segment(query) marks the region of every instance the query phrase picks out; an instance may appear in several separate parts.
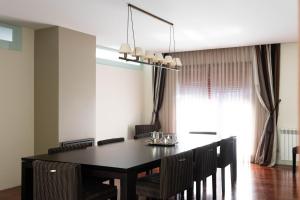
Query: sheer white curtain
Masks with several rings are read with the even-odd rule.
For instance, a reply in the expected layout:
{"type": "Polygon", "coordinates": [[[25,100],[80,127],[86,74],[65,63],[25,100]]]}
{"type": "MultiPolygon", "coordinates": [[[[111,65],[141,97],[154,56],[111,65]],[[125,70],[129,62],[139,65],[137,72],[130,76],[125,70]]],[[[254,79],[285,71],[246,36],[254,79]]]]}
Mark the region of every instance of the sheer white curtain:
{"type": "Polygon", "coordinates": [[[252,75],[253,67],[253,47],[240,47],[235,48],[211,50],[188,52],[177,53],[173,55],[181,58],[184,65],[177,75],[178,77],[168,74],[167,83],[166,88],[172,88],[172,94],[165,94],[165,101],[162,110],[163,115],[166,117],[163,123],[163,129],[175,130],[174,125],[176,123],[176,132],[180,137],[192,131],[216,131],[219,137],[237,135],[238,145],[239,159],[243,161],[249,161],[253,153],[255,130],[260,128],[257,125],[255,120],[257,101],[253,85],[252,75]],[[176,114],[170,112],[172,106],[176,108],[176,114]],[[170,116],[175,120],[170,121],[170,116]]]}

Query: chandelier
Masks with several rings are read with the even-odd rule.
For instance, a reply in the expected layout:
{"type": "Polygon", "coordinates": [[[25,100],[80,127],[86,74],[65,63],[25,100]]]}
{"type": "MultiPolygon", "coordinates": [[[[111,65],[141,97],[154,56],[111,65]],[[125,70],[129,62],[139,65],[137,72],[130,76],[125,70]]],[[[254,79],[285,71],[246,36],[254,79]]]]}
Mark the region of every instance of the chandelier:
{"type": "Polygon", "coordinates": [[[182,64],[180,58],[172,58],[171,53],[172,42],[173,44],[173,52],[175,52],[175,47],[174,28],[174,24],[166,20],[146,11],[131,4],[128,4],[127,23],[127,42],[122,44],[118,52],[124,55],[118,58],[129,62],[133,62],[151,66],[155,67],[164,68],[170,70],[174,70],[178,71],[182,64]],[[136,45],[134,27],[132,13],[132,8],[154,18],[163,22],[169,25],[170,27],[169,49],[168,53],[163,55],[161,52],[155,52],[146,50],[145,52],[141,47],[137,47],[136,45]],[[133,48],[132,50],[128,42],[129,24],[129,19],[130,17],[132,33],[133,41],[133,48]]]}

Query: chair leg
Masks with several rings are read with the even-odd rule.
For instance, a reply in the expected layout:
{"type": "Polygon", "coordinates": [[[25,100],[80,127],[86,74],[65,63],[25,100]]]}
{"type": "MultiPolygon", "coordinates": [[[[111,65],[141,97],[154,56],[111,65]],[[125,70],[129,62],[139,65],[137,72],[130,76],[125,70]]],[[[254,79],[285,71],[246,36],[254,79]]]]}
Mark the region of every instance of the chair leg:
{"type": "Polygon", "coordinates": [[[117,196],[113,197],[112,196],[111,200],[117,200],[117,196]]]}
{"type": "Polygon", "coordinates": [[[196,181],[196,200],[200,200],[201,198],[201,182],[200,181],[196,181]]]}
{"type": "Polygon", "coordinates": [[[236,166],[235,164],[230,164],[231,176],[231,184],[232,188],[234,188],[236,184],[236,179],[237,173],[236,175],[237,171],[236,166]]]}
{"type": "Polygon", "coordinates": [[[216,198],[216,174],[213,174],[212,177],[212,184],[213,196],[213,200],[217,199],[216,198]]]}
{"type": "Polygon", "coordinates": [[[187,200],[193,200],[193,187],[189,188],[187,190],[187,200]]]}
{"type": "Polygon", "coordinates": [[[221,168],[221,176],[222,182],[221,180],[222,184],[222,196],[225,196],[225,168],[221,168]]]}
{"type": "Polygon", "coordinates": [[[203,181],[203,190],[206,190],[206,186],[207,186],[206,182],[206,178],[205,178],[201,181],[203,181]]]}
{"type": "Polygon", "coordinates": [[[115,185],[114,180],[115,179],[109,179],[109,185],[114,186],[115,185]]]}
{"type": "Polygon", "coordinates": [[[296,172],[296,148],[293,148],[293,153],[292,151],[293,155],[292,157],[293,167],[293,173],[295,176],[296,172]]]}

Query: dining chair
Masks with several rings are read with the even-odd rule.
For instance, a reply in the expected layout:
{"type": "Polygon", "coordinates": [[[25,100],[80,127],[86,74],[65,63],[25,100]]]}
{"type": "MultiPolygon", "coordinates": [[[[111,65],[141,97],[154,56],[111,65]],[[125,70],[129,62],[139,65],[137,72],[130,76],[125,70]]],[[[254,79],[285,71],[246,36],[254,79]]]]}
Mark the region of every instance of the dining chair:
{"type": "Polygon", "coordinates": [[[203,181],[203,185],[207,186],[206,185],[206,178],[210,176],[212,176],[212,183],[213,199],[216,199],[216,181],[217,161],[217,143],[213,143],[202,147],[200,147],[194,150],[194,170],[193,177],[194,175],[194,180],[196,183],[196,199],[199,200],[201,199],[201,181],[203,181]]]}
{"type": "Polygon", "coordinates": [[[209,135],[217,135],[217,132],[203,131],[192,131],[188,133],[193,134],[209,135]]]}
{"type": "Polygon", "coordinates": [[[126,140],[122,137],[120,138],[114,138],[103,140],[101,140],[97,142],[98,146],[109,144],[121,142],[123,142],[126,140]]]}
{"type": "Polygon", "coordinates": [[[64,152],[76,150],[80,149],[84,149],[90,146],[92,146],[88,143],[78,143],[74,144],[70,144],[65,146],[50,148],[48,150],[48,154],[54,154],[64,152]]]}
{"type": "Polygon", "coordinates": [[[60,143],[60,146],[65,146],[77,144],[86,144],[88,146],[94,146],[95,140],[95,138],[82,138],[84,139],[72,140],[64,141],[60,143]]]}
{"type": "Polygon", "coordinates": [[[117,200],[117,187],[104,184],[99,184],[92,186],[85,186],[82,182],[81,172],[81,168],[80,164],[67,163],[55,162],[51,162],[38,160],[33,162],[33,200],[105,200],[109,199],[113,200],[117,200]]]}
{"type": "Polygon", "coordinates": [[[217,168],[221,168],[222,189],[222,194],[224,197],[225,193],[225,166],[226,168],[229,164],[230,165],[231,173],[231,183],[232,189],[235,185],[236,181],[236,156],[236,137],[229,137],[229,138],[221,140],[220,143],[220,153],[218,154],[217,163],[217,168]]]}
{"type": "Polygon", "coordinates": [[[151,137],[151,133],[149,132],[147,133],[142,133],[134,136],[134,140],[135,139],[147,138],[151,137]]]}
{"type": "Polygon", "coordinates": [[[136,125],[135,128],[135,135],[134,138],[136,139],[135,137],[141,138],[144,136],[146,137],[150,137],[146,134],[148,133],[150,135],[151,132],[155,131],[159,131],[159,129],[157,125],[145,124],[143,125],[136,125]]]}
{"type": "Polygon", "coordinates": [[[162,158],[161,162],[160,173],[152,174],[148,176],[142,177],[137,179],[136,186],[136,191],[137,197],[144,196],[150,198],[161,199],[165,200],[178,194],[186,190],[188,195],[187,196],[188,200],[191,200],[193,197],[193,151],[188,151],[183,153],[162,158]]]}
{"type": "MultiPolygon", "coordinates": [[[[48,149],[48,154],[50,155],[65,152],[77,150],[82,149],[84,149],[91,146],[91,144],[89,143],[73,143],[75,144],[70,144],[59,147],[52,148],[48,149]]],[[[97,182],[102,182],[109,181],[109,184],[113,186],[114,186],[114,179],[110,179],[103,177],[99,177],[89,176],[89,182],[93,184],[97,182]]]]}
{"type": "Polygon", "coordinates": [[[295,176],[296,172],[296,167],[297,169],[296,164],[296,155],[299,154],[300,154],[300,146],[296,146],[298,147],[293,147],[292,151],[292,155],[293,169],[293,173],[295,176]]]}

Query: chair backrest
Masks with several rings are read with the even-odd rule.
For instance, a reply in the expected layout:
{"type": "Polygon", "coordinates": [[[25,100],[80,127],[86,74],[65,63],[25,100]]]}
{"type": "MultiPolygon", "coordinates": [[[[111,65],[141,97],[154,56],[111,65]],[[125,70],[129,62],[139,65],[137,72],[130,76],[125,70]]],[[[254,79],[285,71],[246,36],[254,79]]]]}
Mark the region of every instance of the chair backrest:
{"type": "Polygon", "coordinates": [[[65,163],[52,162],[42,161],[38,160],[33,162],[33,200],[81,200],[81,168],[79,164],[65,163]]]}
{"type": "Polygon", "coordinates": [[[48,149],[48,154],[52,154],[64,152],[76,150],[80,149],[84,149],[92,145],[88,144],[89,143],[77,143],[79,144],[75,144],[58,147],[48,149]]]}
{"type": "Polygon", "coordinates": [[[97,142],[98,146],[109,144],[114,143],[120,142],[124,142],[125,140],[123,137],[121,138],[114,138],[103,140],[101,140],[97,142]]]}
{"type": "Polygon", "coordinates": [[[231,137],[224,139],[220,141],[220,155],[218,158],[218,167],[225,167],[230,164],[234,162],[234,160],[236,152],[236,137],[231,137]]]}
{"type": "Polygon", "coordinates": [[[151,133],[149,131],[148,133],[144,133],[135,135],[134,138],[135,139],[139,139],[144,138],[151,137],[151,133]]]}
{"type": "Polygon", "coordinates": [[[194,179],[199,181],[202,180],[207,177],[216,173],[217,169],[217,144],[215,143],[213,143],[202,147],[200,147],[194,150],[194,179]]]}
{"type": "Polygon", "coordinates": [[[213,132],[205,131],[206,132],[198,131],[192,131],[188,133],[192,134],[196,134],[209,135],[217,135],[217,132],[213,132]]]}
{"type": "Polygon", "coordinates": [[[66,141],[59,143],[62,145],[60,146],[65,146],[79,144],[86,144],[88,146],[94,146],[95,140],[94,138],[83,138],[85,139],[74,140],[66,141]]]}
{"type": "Polygon", "coordinates": [[[135,128],[135,135],[141,135],[139,134],[149,133],[154,131],[158,131],[159,129],[160,128],[156,126],[158,125],[152,125],[148,124],[150,125],[136,125],[135,128]]]}
{"type": "Polygon", "coordinates": [[[160,176],[160,198],[165,199],[166,199],[192,187],[193,187],[193,153],[192,151],[189,151],[175,155],[163,158],[161,161],[160,176]]]}

